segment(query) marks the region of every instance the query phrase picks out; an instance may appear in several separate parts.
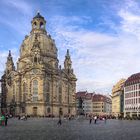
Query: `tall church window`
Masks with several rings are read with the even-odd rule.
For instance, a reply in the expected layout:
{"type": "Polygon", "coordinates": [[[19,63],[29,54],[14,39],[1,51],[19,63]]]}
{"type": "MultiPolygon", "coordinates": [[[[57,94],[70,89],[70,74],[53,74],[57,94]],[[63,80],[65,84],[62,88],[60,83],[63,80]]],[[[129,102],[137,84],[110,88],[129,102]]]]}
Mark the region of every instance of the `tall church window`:
{"type": "Polygon", "coordinates": [[[38,100],[38,81],[37,80],[33,80],[32,88],[33,90],[33,100],[34,102],[38,100]]]}
{"type": "Polygon", "coordinates": [[[16,85],[14,83],[13,88],[13,100],[15,103],[16,97],[16,85]]]}
{"type": "Polygon", "coordinates": [[[37,63],[37,57],[35,55],[34,60],[34,62],[37,63]]]}
{"type": "Polygon", "coordinates": [[[50,113],[51,111],[49,106],[47,109],[47,113],[50,113]]]}
{"type": "Polygon", "coordinates": [[[59,103],[62,103],[62,85],[59,85],[59,94],[58,99],[59,103]]]}
{"type": "Polygon", "coordinates": [[[46,82],[46,87],[45,85],[46,90],[45,88],[46,92],[46,102],[49,102],[50,100],[50,83],[48,82],[46,82]]]}
{"type": "Polygon", "coordinates": [[[26,100],[26,98],[28,91],[27,85],[24,81],[23,86],[23,102],[27,101],[26,100]]]}
{"type": "Polygon", "coordinates": [[[65,97],[65,102],[68,103],[68,86],[66,82],[65,89],[65,94],[66,92],[65,97]]]}

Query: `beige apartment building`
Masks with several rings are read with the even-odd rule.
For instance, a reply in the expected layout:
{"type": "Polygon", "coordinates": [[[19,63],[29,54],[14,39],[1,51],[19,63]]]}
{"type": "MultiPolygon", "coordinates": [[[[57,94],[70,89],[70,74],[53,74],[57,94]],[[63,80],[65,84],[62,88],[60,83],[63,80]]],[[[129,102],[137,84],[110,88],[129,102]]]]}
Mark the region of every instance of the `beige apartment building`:
{"type": "Polygon", "coordinates": [[[99,94],[95,94],[92,99],[93,114],[96,115],[102,115],[100,116],[107,115],[111,115],[112,102],[110,97],[108,97],[104,95],[99,94]]]}
{"type": "Polygon", "coordinates": [[[75,115],[76,111],[76,103],[75,99],[76,85],[77,80],[72,68],[72,63],[70,55],[68,49],[65,56],[64,66],[59,66],[59,61],[57,57],[57,51],[58,51],[56,47],[55,42],[47,32],[46,29],[46,22],[43,16],[41,16],[39,12],[34,18],[33,18],[31,22],[32,28],[30,34],[26,35],[20,47],[20,54],[19,58],[17,62],[17,66],[15,68],[14,64],[11,51],[10,50],[8,55],[5,69],[4,74],[1,78],[2,98],[2,111],[15,115],[23,113],[30,115],[37,116],[45,116],[50,114],[56,116],[60,115],[71,114],[75,115]]]}
{"type": "Polygon", "coordinates": [[[125,79],[123,79],[119,80],[116,84],[116,85],[113,86],[112,93],[112,115],[117,116],[115,117],[123,116],[124,104],[124,85],[125,79]]]}

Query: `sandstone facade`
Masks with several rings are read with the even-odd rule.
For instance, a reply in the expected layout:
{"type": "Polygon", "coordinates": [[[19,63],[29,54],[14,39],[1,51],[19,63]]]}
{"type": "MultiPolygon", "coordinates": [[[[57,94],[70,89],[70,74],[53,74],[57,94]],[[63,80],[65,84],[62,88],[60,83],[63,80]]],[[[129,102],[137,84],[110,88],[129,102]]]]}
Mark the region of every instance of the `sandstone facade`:
{"type": "Polygon", "coordinates": [[[77,80],[72,68],[72,63],[68,49],[64,61],[64,68],[59,67],[59,61],[57,57],[57,50],[55,42],[47,32],[45,27],[46,23],[45,19],[38,12],[37,15],[33,18],[32,22],[32,29],[29,36],[26,35],[20,47],[20,56],[17,62],[17,68],[15,68],[10,50],[7,58],[6,67],[4,74],[1,79],[2,85],[2,97],[3,95],[2,103],[2,107],[3,111],[17,115],[23,113],[36,116],[36,115],[45,116],[50,114],[56,116],[60,115],[71,114],[75,115],[76,111],[75,93],[76,91],[76,82],[77,80]]]}

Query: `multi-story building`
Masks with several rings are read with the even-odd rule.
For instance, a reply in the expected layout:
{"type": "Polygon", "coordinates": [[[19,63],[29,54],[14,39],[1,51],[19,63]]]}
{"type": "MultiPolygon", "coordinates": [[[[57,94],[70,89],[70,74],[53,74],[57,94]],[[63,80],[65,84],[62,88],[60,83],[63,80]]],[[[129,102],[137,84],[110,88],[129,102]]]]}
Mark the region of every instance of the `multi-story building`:
{"type": "Polygon", "coordinates": [[[110,95],[109,96],[105,96],[105,104],[104,102],[105,110],[105,114],[108,115],[112,115],[112,99],[110,95]]]}
{"type": "Polygon", "coordinates": [[[79,91],[81,92],[77,92],[76,95],[77,109],[77,114],[83,114],[88,115],[92,113],[92,98],[94,94],[95,93],[89,93],[86,91],[79,91]]]}
{"type": "Polygon", "coordinates": [[[76,111],[78,115],[84,114],[84,103],[85,97],[87,93],[87,91],[80,91],[76,93],[76,111]]]}
{"type": "Polygon", "coordinates": [[[112,103],[111,98],[108,97],[100,94],[95,94],[92,99],[93,103],[93,114],[96,115],[111,115],[111,112],[112,108],[111,110],[112,106],[112,103]]]}
{"type": "Polygon", "coordinates": [[[89,93],[85,95],[85,100],[83,102],[83,106],[84,114],[87,115],[92,114],[93,110],[92,104],[93,106],[92,101],[93,93],[89,93]]]}
{"type": "Polygon", "coordinates": [[[124,104],[124,85],[125,79],[123,79],[119,80],[116,84],[116,85],[113,86],[112,93],[112,115],[117,116],[115,117],[123,116],[124,104]]]}
{"type": "Polygon", "coordinates": [[[77,92],[76,94],[77,110],[77,114],[81,114],[90,115],[92,114],[97,115],[111,115],[112,109],[112,102],[110,96],[107,96],[99,94],[93,93],[89,93],[86,91],[80,91],[82,92],[77,92]]]}
{"type": "Polygon", "coordinates": [[[140,73],[137,73],[132,75],[125,81],[124,88],[124,117],[128,116],[132,117],[135,116],[140,117],[140,73]]]}
{"type": "Polygon", "coordinates": [[[72,68],[72,63],[70,55],[68,49],[64,61],[64,68],[59,67],[59,61],[57,57],[57,51],[58,51],[56,47],[55,42],[47,32],[45,27],[46,23],[45,19],[38,13],[33,19],[31,23],[32,25],[32,29],[29,35],[26,35],[20,47],[20,56],[17,62],[17,68],[15,68],[14,63],[12,57],[11,51],[9,51],[6,64],[6,68],[4,74],[1,78],[2,86],[2,107],[3,111],[16,115],[23,113],[36,116],[38,115],[43,116],[51,114],[56,116],[66,114],[76,114],[76,103],[75,99],[76,85],[76,80],[77,80],[72,68]]]}

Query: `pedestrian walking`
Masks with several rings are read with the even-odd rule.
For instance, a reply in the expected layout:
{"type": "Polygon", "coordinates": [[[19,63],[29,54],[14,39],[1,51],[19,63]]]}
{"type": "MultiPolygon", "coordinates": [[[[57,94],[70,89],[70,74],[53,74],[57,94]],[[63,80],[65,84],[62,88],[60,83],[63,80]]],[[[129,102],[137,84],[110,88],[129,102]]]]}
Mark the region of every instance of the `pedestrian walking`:
{"type": "Polygon", "coordinates": [[[5,118],[5,126],[7,126],[8,119],[8,115],[6,115],[5,118]]]}
{"type": "Polygon", "coordinates": [[[89,124],[93,123],[92,122],[92,116],[90,116],[89,124]]]}
{"type": "Polygon", "coordinates": [[[69,122],[71,119],[71,115],[69,115],[69,122]]]}
{"type": "Polygon", "coordinates": [[[61,117],[59,115],[59,119],[57,124],[60,125],[62,124],[61,117]]]}
{"type": "Polygon", "coordinates": [[[1,125],[4,126],[5,122],[5,116],[3,114],[1,117],[1,125]]]}
{"type": "Polygon", "coordinates": [[[104,121],[106,125],[107,117],[103,118],[106,119],[104,121]]]}
{"type": "Polygon", "coordinates": [[[21,117],[19,116],[21,115],[18,115],[18,119],[19,121],[21,117]]]}
{"type": "Polygon", "coordinates": [[[25,116],[25,120],[29,119],[28,118],[27,113],[25,116]]]}
{"type": "Polygon", "coordinates": [[[94,116],[94,124],[96,124],[97,120],[97,116],[94,116]]]}

